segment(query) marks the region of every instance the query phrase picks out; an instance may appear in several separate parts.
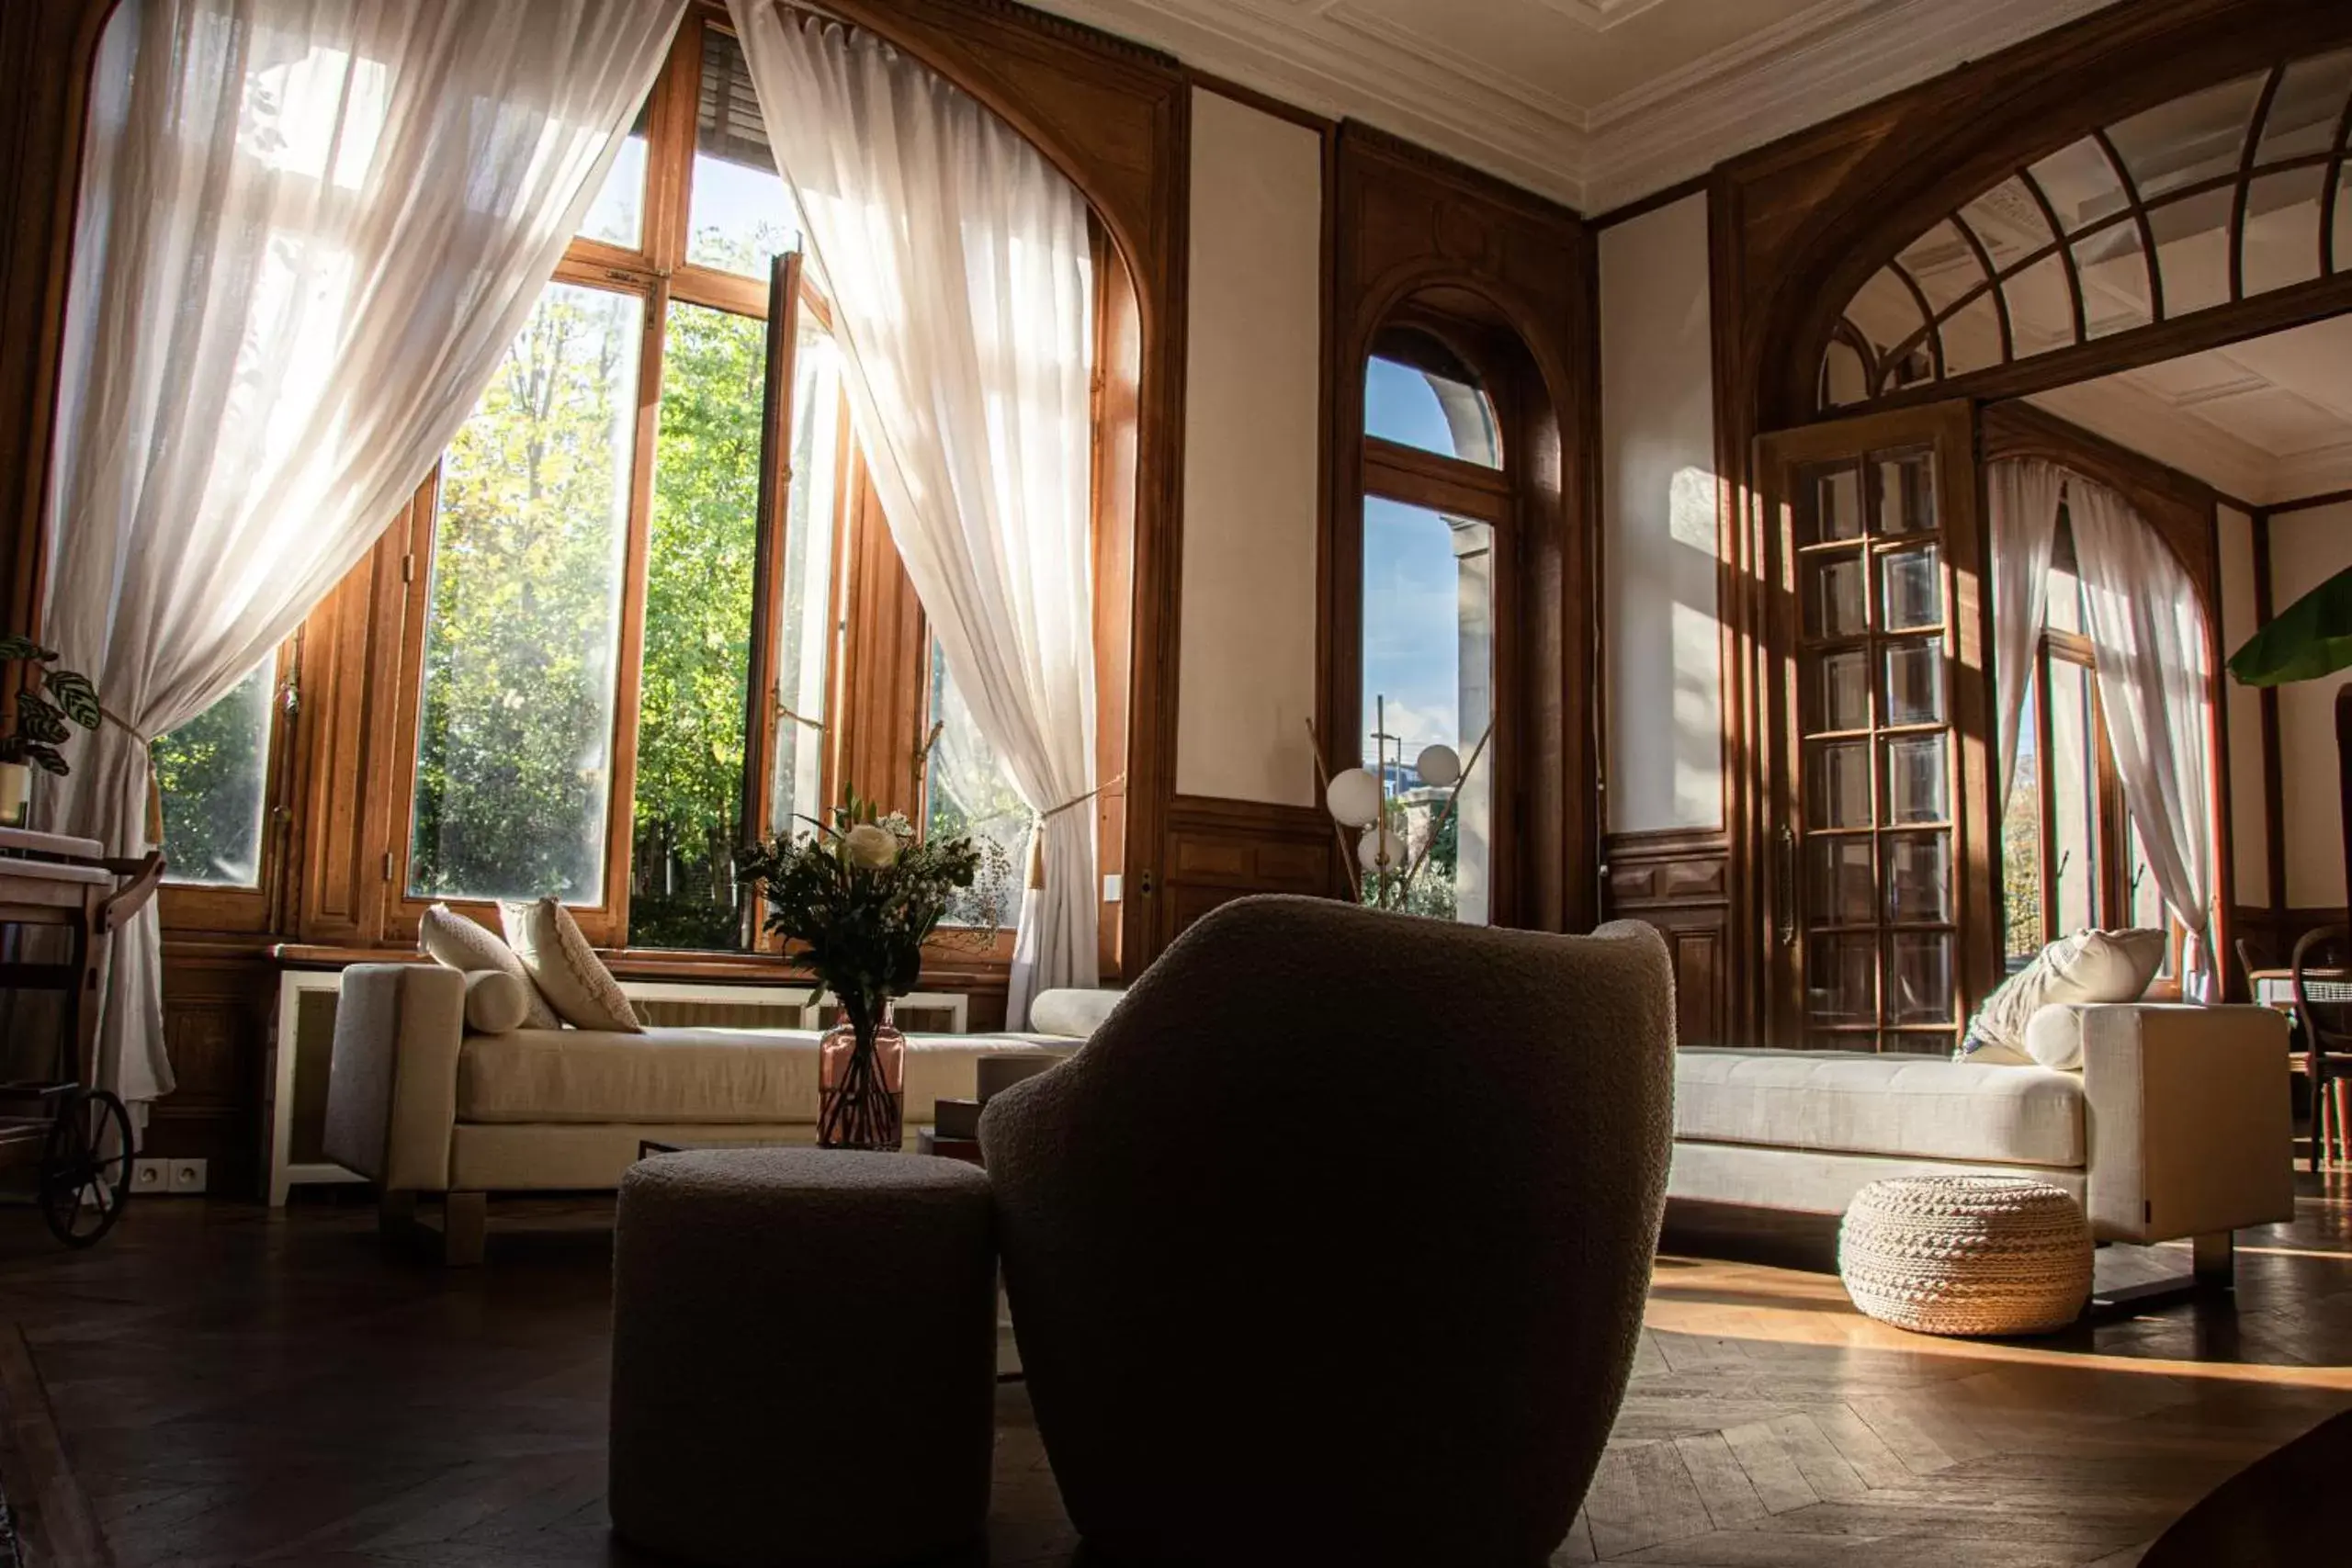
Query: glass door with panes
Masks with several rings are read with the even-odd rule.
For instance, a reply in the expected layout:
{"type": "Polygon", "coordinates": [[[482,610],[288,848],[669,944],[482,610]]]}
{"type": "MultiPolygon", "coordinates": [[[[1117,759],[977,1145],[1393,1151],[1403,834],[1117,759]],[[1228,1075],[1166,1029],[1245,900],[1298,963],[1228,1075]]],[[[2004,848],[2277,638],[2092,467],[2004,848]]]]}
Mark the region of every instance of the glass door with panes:
{"type": "Polygon", "coordinates": [[[1771,950],[1770,1039],[1781,1046],[1948,1055],[1997,953],[1987,828],[1975,820],[1989,799],[1985,717],[1991,706],[1972,411],[1952,403],[1843,421],[1760,438],[1772,600],[1766,886],[1771,950]]]}

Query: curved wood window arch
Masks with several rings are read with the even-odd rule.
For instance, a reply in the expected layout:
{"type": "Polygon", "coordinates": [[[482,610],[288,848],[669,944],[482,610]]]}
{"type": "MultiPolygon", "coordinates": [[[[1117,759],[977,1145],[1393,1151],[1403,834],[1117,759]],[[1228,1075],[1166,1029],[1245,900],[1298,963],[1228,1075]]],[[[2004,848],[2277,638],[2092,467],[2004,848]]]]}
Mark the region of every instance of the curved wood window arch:
{"type": "Polygon", "coordinates": [[[2293,59],[2176,98],[2099,129],[2015,170],[1931,225],[1866,280],[1845,307],[1823,355],[1816,395],[1821,410],[1861,407],[1877,400],[2352,271],[2352,48],[2293,59]]]}

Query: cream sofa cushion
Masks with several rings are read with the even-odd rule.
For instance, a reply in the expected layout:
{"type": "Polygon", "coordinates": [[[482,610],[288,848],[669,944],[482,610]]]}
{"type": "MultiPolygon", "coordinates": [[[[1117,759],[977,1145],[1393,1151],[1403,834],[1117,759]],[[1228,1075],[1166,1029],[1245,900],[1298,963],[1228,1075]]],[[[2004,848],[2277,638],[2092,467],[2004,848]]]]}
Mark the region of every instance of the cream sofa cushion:
{"type": "Polygon", "coordinates": [[[594,953],[567,908],[550,896],[529,903],[501,903],[499,907],[507,939],[535,983],[562,1020],[579,1029],[629,1033],[642,1028],[616,978],[594,953]]]}
{"type": "Polygon", "coordinates": [[[2133,929],[2113,931],[2085,930],[2049,944],[2024,967],[1994,989],[1969,1024],[1960,1055],[1965,1061],[2013,1065],[2034,1061],[2025,1039],[2029,1023],[2042,1008],[2060,1003],[2127,1003],[2140,998],[2163,962],[2167,935],[2158,929],[2133,929]]]}
{"type": "Polygon", "coordinates": [[[462,1122],[696,1123],[814,1120],[817,1107],[815,1035],[741,1030],[696,1029],[626,1032],[574,1029],[469,1037],[459,1058],[457,1112],[462,1122]]]}
{"type": "Polygon", "coordinates": [[[1692,1047],[1677,1055],[1675,1137],[1689,1140],[1935,1159],[2074,1168],[2086,1163],[2082,1081],[2075,1075],[1996,1067],[1929,1057],[1829,1052],[1747,1051],[1692,1047]]]}
{"type": "Polygon", "coordinates": [[[526,1012],[522,1026],[537,1029],[557,1029],[562,1021],[534,983],[525,963],[505,940],[439,902],[427,908],[419,924],[419,946],[441,965],[468,975],[487,971],[504,974],[520,983],[526,993],[526,1012]]]}
{"type": "MultiPolygon", "coordinates": [[[[814,1123],[817,1113],[817,1033],[802,1031],[656,1028],[633,1033],[584,1030],[529,1031],[468,1037],[458,1063],[457,1117],[462,1122],[684,1124],[814,1123]]],[[[978,1061],[997,1055],[1068,1054],[1072,1043],[1043,1043],[1032,1037],[985,1035],[910,1036],[906,1055],[905,1120],[909,1128],[932,1121],[937,1099],[975,1097],[978,1061]]]]}

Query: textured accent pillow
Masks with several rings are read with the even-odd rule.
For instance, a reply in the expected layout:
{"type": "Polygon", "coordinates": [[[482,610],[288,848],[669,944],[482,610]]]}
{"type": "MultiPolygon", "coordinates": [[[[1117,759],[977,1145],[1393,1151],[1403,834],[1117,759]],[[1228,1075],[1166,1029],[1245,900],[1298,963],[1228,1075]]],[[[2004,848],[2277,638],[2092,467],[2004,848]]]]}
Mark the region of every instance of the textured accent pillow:
{"type": "Polygon", "coordinates": [[[2055,1004],[2129,1002],[2140,998],[2162,964],[2166,943],[2165,932],[2152,929],[2135,929],[2115,931],[2084,931],[2053,942],[1989,995],[1970,1023],[1960,1054],[1960,1060],[2034,1066],[2036,1060],[2028,1049],[2027,1026],[2042,1008],[2055,1004]]]}
{"type": "Polygon", "coordinates": [[[535,986],[523,961],[503,939],[438,902],[426,910],[419,924],[419,947],[439,964],[466,974],[488,970],[506,974],[520,983],[526,993],[525,1026],[538,1029],[561,1028],[560,1019],[535,986]]]}
{"type": "Polygon", "coordinates": [[[503,1034],[523,1027],[537,992],[530,983],[500,970],[479,970],[466,975],[465,1017],[468,1029],[478,1033],[503,1034]]]}
{"type": "Polygon", "coordinates": [[[530,903],[501,903],[499,907],[507,938],[534,982],[564,1021],[578,1028],[639,1033],[642,1028],[616,978],[594,953],[564,905],[550,896],[530,903]]]}

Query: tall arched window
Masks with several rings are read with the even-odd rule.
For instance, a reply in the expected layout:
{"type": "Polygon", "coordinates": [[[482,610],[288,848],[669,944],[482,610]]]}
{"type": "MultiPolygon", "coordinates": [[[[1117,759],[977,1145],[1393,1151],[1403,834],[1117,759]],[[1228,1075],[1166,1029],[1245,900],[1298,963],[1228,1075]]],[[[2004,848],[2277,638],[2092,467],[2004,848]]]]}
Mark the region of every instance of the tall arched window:
{"type": "Polygon", "coordinates": [[[1407,856],[1427,856],[1408,895],[1413,911],[1484,924],[1495,916],[1498,623],[1499,538],[1510,524],[1511,498],[1499,417],[1484,377],[1431,330],[1393,325],[1377,336],[1364,372],[1365,425],[1362,534],[1359,743],[1363,763],[1388,784],[1407,856]],[[1421,778],[1418,759],[1434,744],[1476,760],[1449,816],[1448,791],[1421,778]]]}

